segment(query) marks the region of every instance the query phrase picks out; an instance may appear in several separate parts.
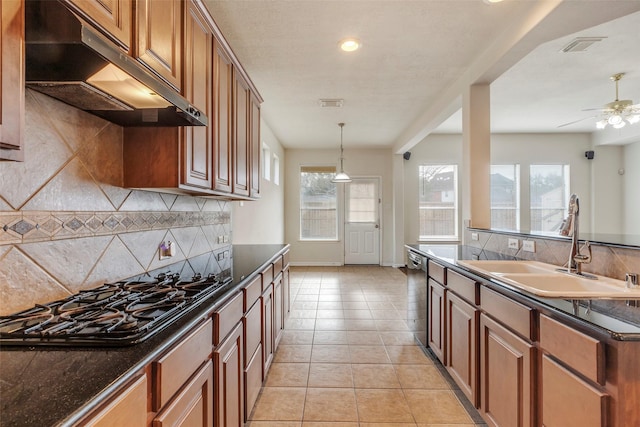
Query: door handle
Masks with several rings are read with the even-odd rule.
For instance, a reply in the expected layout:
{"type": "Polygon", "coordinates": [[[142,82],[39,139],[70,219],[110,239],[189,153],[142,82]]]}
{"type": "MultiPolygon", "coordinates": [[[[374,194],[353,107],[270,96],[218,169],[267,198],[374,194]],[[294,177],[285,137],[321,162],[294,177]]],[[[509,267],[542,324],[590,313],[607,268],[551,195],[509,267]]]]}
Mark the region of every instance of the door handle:
{"type": "Polygon", "coordinates": [[[378,229],[379,227],[378,223],[377,225],[376,223],[375,228],[378,229]]]}

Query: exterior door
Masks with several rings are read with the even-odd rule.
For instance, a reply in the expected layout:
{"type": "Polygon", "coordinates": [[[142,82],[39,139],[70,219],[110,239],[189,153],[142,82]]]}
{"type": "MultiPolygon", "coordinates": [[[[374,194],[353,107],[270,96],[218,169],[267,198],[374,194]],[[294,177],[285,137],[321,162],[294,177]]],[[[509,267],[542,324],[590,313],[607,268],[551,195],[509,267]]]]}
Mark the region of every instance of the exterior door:
{"type": "Polygon", "coordinates": [[[380,204],[379,185],[379,178],[354,178],[352,182],[345,185],[345,264],[363,264],[380,265],[380,232],[379,209],[380,204]]]}

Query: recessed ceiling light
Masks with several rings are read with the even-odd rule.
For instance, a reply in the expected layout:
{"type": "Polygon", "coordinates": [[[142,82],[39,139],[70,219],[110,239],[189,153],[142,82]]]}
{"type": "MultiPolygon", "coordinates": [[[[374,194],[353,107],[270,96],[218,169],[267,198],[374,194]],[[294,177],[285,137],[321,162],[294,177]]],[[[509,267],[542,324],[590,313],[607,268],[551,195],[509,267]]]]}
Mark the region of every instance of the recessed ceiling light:
{"type": "Polygon", "coordinates": [[[489,4],[498,3],[504,1],[502,0],[482,0],[485,2],[483,3],[489,4]]]}
{"type": "Polygon", "coordinates": [[[347,38],[340,41],[340,47],[343,51],[347,52],[351,52],[357,50],[361,45],[360,41],[358,39],[352,38],[347,38]]]}

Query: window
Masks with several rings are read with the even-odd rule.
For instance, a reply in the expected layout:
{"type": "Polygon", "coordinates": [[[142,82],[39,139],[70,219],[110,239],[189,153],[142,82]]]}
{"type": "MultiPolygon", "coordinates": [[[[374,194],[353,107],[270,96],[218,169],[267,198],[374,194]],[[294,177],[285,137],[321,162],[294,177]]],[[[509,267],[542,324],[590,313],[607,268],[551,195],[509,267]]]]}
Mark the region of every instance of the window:
{"type": "Polygon", "coordinates": [[[569,182],[570,178],[569,171],[569,165],[530,165],[530,189],[531,231],[556,233],[559,230],[568,207],[569,191],[569,182]]]}
{"type": "Polygon", "coordinates": [[[491,176],[490,180],[491,190],[491,227],[496,229],[513,230],[520,230],[520,186],[519,181],[520,169],[519,165],[491,165],[491,176]]]}
{"type": "Polygon", "coordinates": [[[331,181],[336,173],[335,166],[302,166],[300,174],[300,240],[337,240],[338,236],[337,223],[337,205],[336,184],[331,181]]]}
{"type": "Polygon", "coordinates": [[[275,154],[273,154],[273,181],[275,185],[279,185],[280,183],[280,164],[279,157],[275,154]]]}
{"type": "Polygon", "coordinates": [[[378,187],[376,179],[367,179],[362,178],[355,180],[345,187],[347,193],[346,197],[347,211],[347,222],[352,223],[373,223],[377,222],[378,206],[378,187]]]}
{"type": "Polygon", "coordinates": [[[271,153],[268,145],[263,142],[262,147],[262,160],[263,178],[267,181],[271,179],[271,153]]]}
{"type": "Polygon", "coordinates": [[[419,170],[419,240],[458,239],[458,220],[457,165],[420,165],[419,170]]]}

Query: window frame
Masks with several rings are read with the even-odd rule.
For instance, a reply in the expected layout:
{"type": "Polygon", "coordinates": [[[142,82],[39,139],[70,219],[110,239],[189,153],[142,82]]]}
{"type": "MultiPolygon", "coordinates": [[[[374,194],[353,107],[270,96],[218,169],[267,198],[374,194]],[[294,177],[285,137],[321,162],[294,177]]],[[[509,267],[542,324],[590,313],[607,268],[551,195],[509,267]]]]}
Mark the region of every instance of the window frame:
{"type": "Polygon", "coordinates": [[[301,165],[298,173],[299,183],[299,240],[305,242],[335,242],[340,241],[339,228],[340,216],[339,207],[338,187],[336,183],[331,182],[336,173],[336,169],[335,165],[301,165]],[[333,209],[323,209],[326,210],[333,210],[335,213],[335,221],[334,234],[328,237],[308,236],[304,236],[303,232],[305,228],[303,225],[303,210],[305,209],[303,206],[303,190],[307,187],[303,187],[303,173],[318,173],[330,175],[324,178],[329,180],[327,184],[333,186],[333,209]]]}
{"type": "MultiPolygon", "coordinates": [[[[460,242],[460,188],[459,165],[455,163],[433,163],[431,164],[422,164],[418,165],[418,240],[420,242],[460,242]],[[421,176],[422,169],[428,167],[438,167],[453,168],[454,192],[452,199],[453,203],[453,228],[454,234],[433,235],[423,234],[421,216],[421,209],[429,210],[429,207],[421,207],[420,194],[423,188],[421,176]]],[[[432,210],[440,210],[438,209],[430,208],[432,210]]],[[[451,209],[449,208],[441,208],[444,209],[451,209]]]]}

